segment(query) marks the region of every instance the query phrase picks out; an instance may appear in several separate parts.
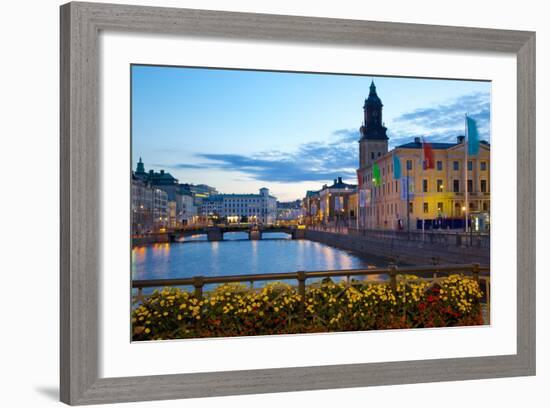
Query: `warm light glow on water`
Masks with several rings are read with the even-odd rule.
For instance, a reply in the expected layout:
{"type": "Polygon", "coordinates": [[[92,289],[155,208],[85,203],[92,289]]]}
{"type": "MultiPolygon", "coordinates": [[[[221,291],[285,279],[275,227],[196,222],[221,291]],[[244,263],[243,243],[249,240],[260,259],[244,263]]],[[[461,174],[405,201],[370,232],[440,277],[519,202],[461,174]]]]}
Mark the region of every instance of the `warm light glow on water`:
{"type": "Polygon", "coordinates": [[[306,271],[361,269],[375,266],[387,266],[386,260],[361,257],[353,253],[308,240],[274,239],[250,240],[240,238],[239,233],[225,233],[233,238],[218,242],[199,241],[167,244],[168,243],[137,247],[132,250],[132,275],[134,279],[182,278],[200,275],[209,276],[219,276],[243,274],[255,274],[306,271]]]}

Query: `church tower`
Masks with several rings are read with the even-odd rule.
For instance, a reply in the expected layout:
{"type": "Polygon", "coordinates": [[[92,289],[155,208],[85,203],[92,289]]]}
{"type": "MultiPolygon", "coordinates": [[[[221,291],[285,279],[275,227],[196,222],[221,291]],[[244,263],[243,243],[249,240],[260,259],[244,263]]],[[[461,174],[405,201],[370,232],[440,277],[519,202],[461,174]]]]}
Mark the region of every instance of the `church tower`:
{"type": "Polygon", "coordinates": [[[371,81],[369,96],[365,101],[363,108],[364,112],[364,122],[360,129],[361,137],[359,141],[360,149],[360,170],[369,167],[379,157],[388,152],[388,143],[387,130],[382,120],[382,111],[383,105],[377,94],[374,81],[371,81]]]}
{"type": "Polygon", "coordinates": [[[144,175],[145,173],[144,162],[143,164],[142,159],[140,156],[139,160],[138,164],[137,162],[136,174],[140,175],[144,175]]]}

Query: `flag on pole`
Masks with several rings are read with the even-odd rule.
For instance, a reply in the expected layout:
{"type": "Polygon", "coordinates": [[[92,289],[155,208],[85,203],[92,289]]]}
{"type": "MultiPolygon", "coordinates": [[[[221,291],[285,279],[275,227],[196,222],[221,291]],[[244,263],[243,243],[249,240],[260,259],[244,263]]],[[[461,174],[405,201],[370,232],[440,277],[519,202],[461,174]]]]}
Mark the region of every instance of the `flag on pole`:
{"type": "Polygon", "coordinates": [[[399,158],[395,153],[393,156],[393,178],[397,180],[401,178],[401,163],[399,158]]]}
{"type": "Polygon", "coordinates": [[[424,169],[431,169],[435,168],[435,164],[434,155],[431,143],[425,142],[423,141],[422,145],[424,158],[424,164],[423,162],[424,169]]]}
{"type": "Polygon", "coordinates": [[[375,163],[373,165],[373,185],[375,186],[379,186],[381,183],[381,179],[380,170],[379,166],[375,163]]]}
{"type": "Polygon", "coordinates": [[[475,120],[467,116],[467,133],[468,151],[468,155],[472,156],[473,155],[477,155],[479,152],[479,135],[476,122],[475,120]]]}
{"type": "Polygon", "coordinates": [[[414,199],[415,195],[414,190],[414,177],[410,176],[412,177],[402,177],[401,180],[400,199],[404,201],[410,200],[414,199]],[[407,181],[408,180],[409,184],[407,187],[407,181]],[[408,198],[407,196],[408,193],[408,198]]]}
{"type": "Polygon", "coordinates": [[[367,201],[366,194],[366,189],[360,189],[359,192],[359,207],[363,208],[366,207],[366,199],[367,201]]]}

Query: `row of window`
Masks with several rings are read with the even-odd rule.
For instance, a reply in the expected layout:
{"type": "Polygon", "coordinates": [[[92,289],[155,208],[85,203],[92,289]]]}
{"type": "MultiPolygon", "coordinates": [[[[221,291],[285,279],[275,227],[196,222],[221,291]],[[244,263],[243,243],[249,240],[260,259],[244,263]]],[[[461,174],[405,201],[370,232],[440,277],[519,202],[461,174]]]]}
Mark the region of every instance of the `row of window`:
{"type": "MultiPolygon", "coordinates": [[[[381,205],[377,207],[367,207],[367,215],[370,216],[375,215],[377,208],[380,215],[391,215],[398,214],[398,203],[390,203],[385,205],[381,205]]],[[[462,211],[462,207],[460,203],[455,203],[454,210],[456,215],[460,215],[462,211]]],[[[442,214],[444,211],[444,206],[443,202],[439,202],[436,204],[437,212],[442,214]]],[[[469,202],[469,211],[477,211],[477,202],[469,202]]],[[[483,201],[481,207],[482,211],[488,211],[489,207],[489,203],[487,201],[483,201]]],[[[423,213],[429,213],[429,203],[424,201],[423,206],[423,213]]],[[[413,214],[414,208],[414,203],[409,201],[409,213],[413,214]]]]}
{"type": "MultiPolygon", "coordinates": [[[[381,168],[382,176],[383,177],[387,175],[393,174],[393,164],[388,165],[381,168]]],[[[487,171],[487,165],[488,165],[487,161],[480,161],[479,164],[480,171],[487,171]]],[[[406,170],[413,170],[413,160],[406,160],[406,170]]],[[[443,171],[443,161],[436,161],[436,171],[443,171]]],[[[460,171],[460,161],[453,161],[453,171],[460,171]]],[[[468,171],[473,171],[473,161],[469,160],[468,163],[468,171]]],[[[363,176],[363,184],[373,176],[370,173],[368,176],[363,176]]]]}
{"type": "MultiPolygon", "coordinates": [[[[456,160],[454,161],[453,162],[452,167],[453,171],[460,171],[460,161],[456,160]]],[[[487,162],[485,161],[480,161],[479,163],[479,167],[480,171],[487,171],[487,162]]],[[[443,161],[438,160],[437,162],[436,160],[436,166],[435,166],[437,171],[443,171],[443,161]]],[[[406,167],[408,170],[412,170],[413,165],[413,161],[411,160],[407,160],[406,167]]],[[[469,160],[468,163],[468,171],[472,171],[473,169],[473,161],[469,160]]]]}
{"type": "MultiPolygon", "coordinates": [[[[384,183],[380,186],[373,188],[373,196],[376,197],[381,195],[383,196],[387,194],[399,193],[399,183],[397,180],[393,182],[384,183]]],[[[445,187],[442,179],[436,179],[436,192],[445,192],[445,187]]],[[[480,192],[484,193],[488,193],[488,185],[487,180],[483,179],[480,182],[480,192]]],[[[460,179],[454,179],[452,192],[456,193],[460,192],[460,179]]],[[[422,192],[429,192],[429,179],[422,179],[422,192]]],[[[467,183],[467,188],[469,193],[473,193],[473,180],[469,179],[467,183]]]]}

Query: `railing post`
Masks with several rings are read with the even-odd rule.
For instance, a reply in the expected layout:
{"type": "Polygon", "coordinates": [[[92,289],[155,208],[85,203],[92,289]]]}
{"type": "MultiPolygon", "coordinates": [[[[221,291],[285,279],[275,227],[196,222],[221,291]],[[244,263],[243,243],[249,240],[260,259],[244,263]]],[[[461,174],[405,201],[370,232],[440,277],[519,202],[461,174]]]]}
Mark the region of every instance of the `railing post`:
{"type": "Polygon", "coordinates": [[[391,264],[389,269],[390,279],[390,285],[393,292],[395,295],[397,292],[397,267],[395,264],[391,264]]]}
{"type": "Polygon", "coordinates": [[[302,316],[303,317],[305,313],[305,299],[306,279],[306,275],[304,271],[298,271],[297,273],[298,287],[298,293],[300,297],[301,309],[300,311],[302,316]]]}
{"type": "Polygon", "coordinates": [[[433,275],[434,283],[437,278],[438,278],[438,274],[439,270],[437,267],[437,266],[439,263],[439,258],[434,256],[433,258],[432,256],[432,264],[433,264],[435,269],[433,275]]]}
{"type": "Polygon", "coordinates": [[[476,263],[472,264],[472,272],[474,281],[479,284],[479,269],[480,265],[479,263],[476,263]]]}
{"type": "Polygon", "coordinates": [[[139,287],[137,291],[137,294],[135,300],[134,304],[135,303],[142,302],[144,299],[143,292],[143,288],[141,287],[139,287]]]}
{"type": "Polygon", "coordinates": [[[194,277],[193,278],[193,285],[195,289],[194,294],[198,301],[202,300],[203,292],[204,281],[202,276],[196,276],[194,277]]]}

